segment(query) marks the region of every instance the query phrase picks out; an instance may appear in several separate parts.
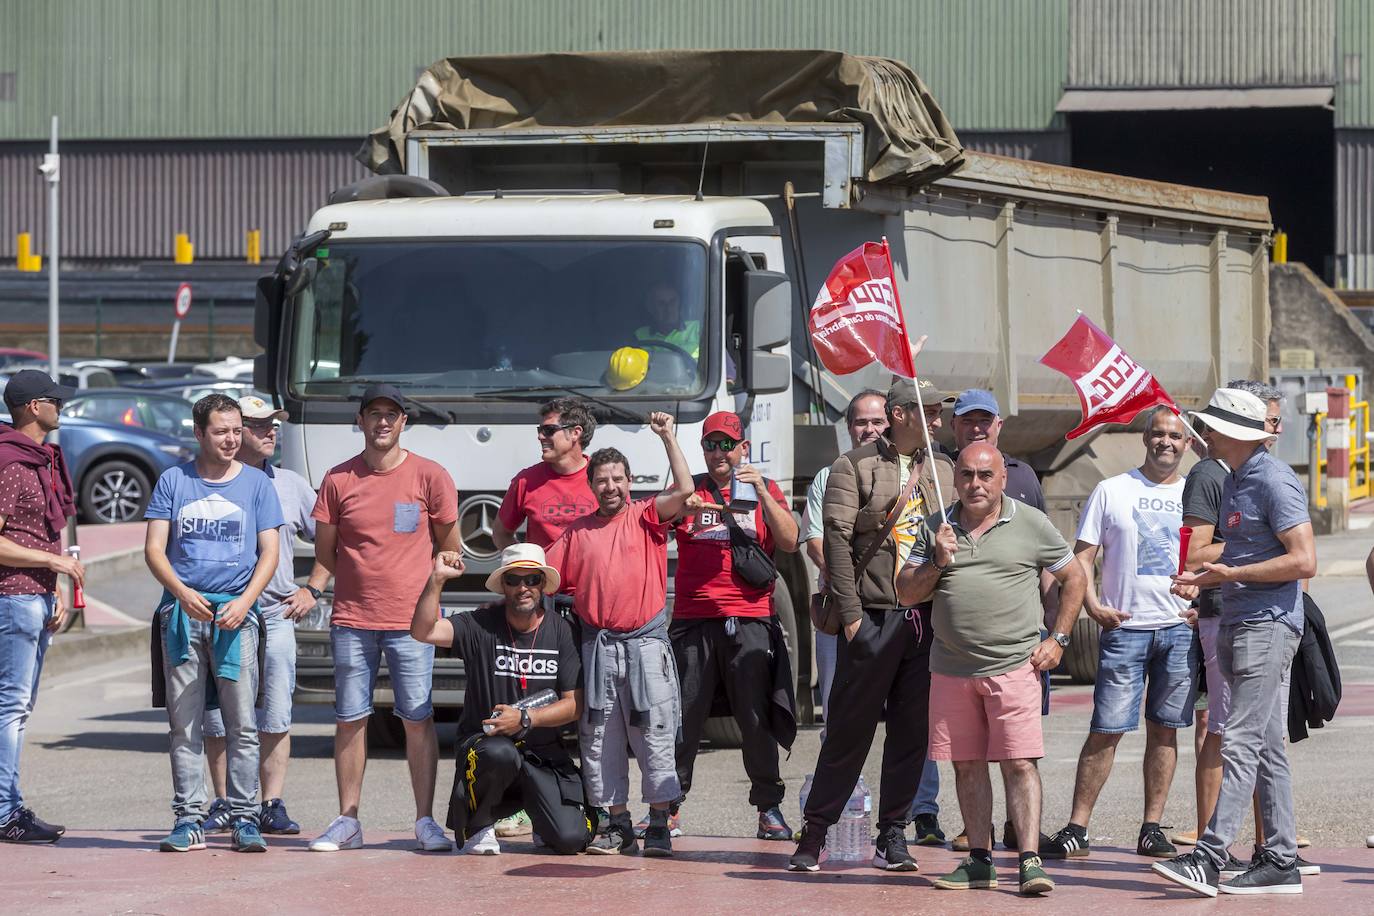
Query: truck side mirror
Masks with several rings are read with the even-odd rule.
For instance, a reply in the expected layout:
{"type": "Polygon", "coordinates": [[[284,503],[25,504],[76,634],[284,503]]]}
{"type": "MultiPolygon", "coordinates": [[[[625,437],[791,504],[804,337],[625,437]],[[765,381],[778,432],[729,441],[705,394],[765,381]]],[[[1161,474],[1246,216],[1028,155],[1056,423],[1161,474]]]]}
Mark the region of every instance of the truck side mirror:
{"type": "Polygon", "coordinates": [[[274,274],[260,277],[256,285],[254,321],[254,341],[265,350],[254,358],[253,384],[255,388],[264,392],[275,394],[283,300],[283,282],[274,274]]]}
{"type": "Polygon", "coordinates": [[[769,352],[790,340],[791,324],[790,308],[792,299],[789,280],[786,274],[773,271],[751,271],[744,273],[744,289],[747,312],[747,323],[744,356],[746,390],[754,394],[772,394],[785,392],[791,385],[791,355],[786,352],[780,354],[769,352]]]}

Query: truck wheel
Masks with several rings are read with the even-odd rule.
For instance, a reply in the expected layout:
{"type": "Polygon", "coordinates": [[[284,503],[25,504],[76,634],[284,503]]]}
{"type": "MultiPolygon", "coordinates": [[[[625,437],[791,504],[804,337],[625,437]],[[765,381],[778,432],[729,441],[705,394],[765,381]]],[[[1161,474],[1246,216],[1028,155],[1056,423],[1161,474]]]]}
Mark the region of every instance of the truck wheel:
{"type": "Polygon", "coordinates": [[[366,730],[369,747],[373,749],[404,749],[406,745],[405,727],[403,722],[390,707],[375,707],[367,723],[366,730]]]}
{"type": "MultiPolygon", "coordinates": [[[[795,674],[796,661],[799,657],[797,624],[792,599],[783,579],[779,578],[776,584],[774,599],[775,612],[779,618],[783,628],[785,640],[791,663],[795,674]]],[[[703,737],[715,747],[736,748],[742,746],[743,738],[739,725],[733,717],[715,717],[707,720],[703,729],[703,737]]]]}
{"type": "Polygon", "coordinates": [[[110,524],[142,520],[151,495],[151,490],[148,477],[138,466],[126,461],[114,460],[102,463],[86,472],[81,483],[79,502],[82,514],[88,522],[110,524]]]}
{"type": "Polygon", "coordinates": [[[1064,655],[1064,663],[1072,680],[1076,683],[1085,684],[1094,684],[1098,673],[1100,625],[1085,614],[1076,621],[1071,634],[1071,642],[1064,655]]]}

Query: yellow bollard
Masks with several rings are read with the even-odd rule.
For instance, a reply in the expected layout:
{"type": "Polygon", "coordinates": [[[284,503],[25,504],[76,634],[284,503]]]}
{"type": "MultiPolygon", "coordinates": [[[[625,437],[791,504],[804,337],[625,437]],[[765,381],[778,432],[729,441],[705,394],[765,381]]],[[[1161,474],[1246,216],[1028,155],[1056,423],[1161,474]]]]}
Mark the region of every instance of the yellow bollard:
{"type": "Polygon", "coordinates": [[[194,246],[190,243],[188,235],[184,233],[179,233],[175,235],[174,252],[174,262],[177,264],[189,264],[193,263],[194,255],[194,246]]]}
{"type": "Polygon", "coordinates": [[[261,264],[261,229],[253,229],[247,231],[246,238],[246,260],[248,264],[261,264]]]}
{"type": "Polygon", "coordinates": [[[1272,244],[1272,261],[1276,264],[1285,264],[1289,261],[1287,255],[1288,241],[1287,232],[1279,231],[1274,234],[1272,244]]]}
{"type": "Polygon", "coordinates": [[[30,233],[25,232],[17,234],[17,242],[16,265],[18,270],[24,272],[42,272],[42,257],[32,253],[32,238],[30,233]]]}

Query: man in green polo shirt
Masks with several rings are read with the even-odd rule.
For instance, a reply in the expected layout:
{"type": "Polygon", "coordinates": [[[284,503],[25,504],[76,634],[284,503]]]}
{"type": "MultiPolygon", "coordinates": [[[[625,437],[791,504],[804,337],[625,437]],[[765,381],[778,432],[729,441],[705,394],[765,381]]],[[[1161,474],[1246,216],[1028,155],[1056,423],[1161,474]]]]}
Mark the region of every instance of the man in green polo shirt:
{"type": "Polygon", "coordinates": [[[1020,890],[1026,894],[1041,894],[1054,889],[1037,853],[1042,790],[1035,761],[1043,755],[1039,673],[1057,666],[1082,603],[1087,580],[1066,542],[1043,513],[1004,494],[1007,470],[999,450],[981,441],[962,449],[955,467],[956,502],[949,510],[946,524],[935,514],[921,529],[906,565],[897,578],[898,601],[913,605],[933,598],[929,758],[952,761],[971,854],[953,873],[933,882],[941,889],[993,888],[998,885],[991,857],[992,792],[987,763],[1000,763],[1009,813],[1020,842],[1020,890]],[[1040,569],[1047,569],[1061,585],[1061,602],[1052,637],[1041,641],[1040,569]]]}

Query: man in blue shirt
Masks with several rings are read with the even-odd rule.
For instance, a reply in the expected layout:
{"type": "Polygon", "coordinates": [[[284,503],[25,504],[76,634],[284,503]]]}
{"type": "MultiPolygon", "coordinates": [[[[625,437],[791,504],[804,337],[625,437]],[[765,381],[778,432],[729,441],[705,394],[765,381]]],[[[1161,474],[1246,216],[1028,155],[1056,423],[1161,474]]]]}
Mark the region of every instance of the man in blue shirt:
{"type": "Polygon", "coordinates": [[[1218,522],[1224,545],[1220,560],[1174,578],[1177,595],[1195,599],[1200,588],[1221,586],[1221,623],[1217,646],[1219,668],[1230,689],[1231,702],[1222,743],[1223,774],[1220,795],[1210,823],[1193,852],[1153,865],[1155,872],[1202,895],[1301,893],[1290,772],[1283,740],[1285,723],[1282,685],[1298,645],[1304,622],[1300,582],[1316,573],[1314,537],[1303,487],[1289,467],[1271,455],[1264,442],[1272,434],[1266,421],[1266,404],[1255,395],[1238,389],[1217,389],[1206,409],[1191,416],[1212,429],[1211,455],[1233,469],[1224,482],[1218,522]],[[1228,861],[1228,850],[1257,790],[1264,822],[1265,846],[1246,872],[1221,882],[1219,871],[1228,861]]]}
{"type": "Polygon", "coordinates": [[[151,572],[165,590],[159,608],[174,795],[175,828],[160,844],[161,851],[180,852],[205,848],[202,825],[206,815],[203,716],[208,702],[220,705],[225,727],[228,760],[226,793],[233,824],[232,847],[239,851],[266,851],[258,826],[257,787],[259,756],[255,703],[258,685],[259,596],[271,580],[278,562],[279,527],[284,525],[279,500],[267,475],[234,459],[242,440],[242,413],[236,401],[215,393],[199,400],[193,407],[194,431],[200,447],[197,459],[163,472],[148,505],[145,558],[151,572]]]}

